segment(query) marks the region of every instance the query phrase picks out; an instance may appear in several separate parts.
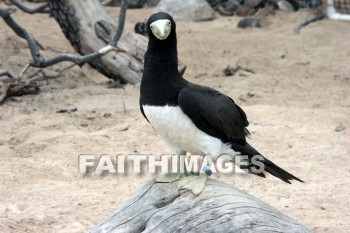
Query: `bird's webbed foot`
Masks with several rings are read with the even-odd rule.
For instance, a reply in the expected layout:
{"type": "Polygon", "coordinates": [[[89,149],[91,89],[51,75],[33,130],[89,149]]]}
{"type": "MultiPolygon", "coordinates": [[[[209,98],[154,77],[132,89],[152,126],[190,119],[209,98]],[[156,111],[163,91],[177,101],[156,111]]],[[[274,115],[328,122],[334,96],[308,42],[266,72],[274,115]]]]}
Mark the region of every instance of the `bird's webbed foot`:
{"type": "Polygon", "coordinates": [[[200,194],[204,189],[208,178],[212,173],[211,169],[209,167],[205,166],[202,171],[203,171],[203,173],[197,172],[192,172],[192,173],[185,176],[180,179],[178,185],[178,192],[180,192],[184,190],[187,190],[191,192],[196,196],[200,194]]]}
{"type": "Polygon", "coordinates": [[[208,177],[206,174],[202,174],[196,175],[197,174],[193,174],[183,177],[179,180],[178,187],[178,191],[179,193],[182,191],[186,190],[191,192],[196,196],[198,195],[204,190],[208,177]]]}
{"type": "Polygon", "coordinates": [[[169,173],[162,175],[156,178],[155,181],[158,183],[171,183],[181,179],[181,178],[186,175],[183,173],[169,173]]]}
{"type": "Polygon", "coordinates": [[[204,168],[203,166],[202,172],[187,172],[186,167],[184,167],[184,173],[168,173],[158,177],[154,180],[158,183],[169,183],[177,181],[179,181],[178,184],[177,192],[179,193],[182,191],[189,191],[196,196],[203,192],[204,189],[208,178],[212,173],[212,172],[209,166],[205,166],[204,168]]]}

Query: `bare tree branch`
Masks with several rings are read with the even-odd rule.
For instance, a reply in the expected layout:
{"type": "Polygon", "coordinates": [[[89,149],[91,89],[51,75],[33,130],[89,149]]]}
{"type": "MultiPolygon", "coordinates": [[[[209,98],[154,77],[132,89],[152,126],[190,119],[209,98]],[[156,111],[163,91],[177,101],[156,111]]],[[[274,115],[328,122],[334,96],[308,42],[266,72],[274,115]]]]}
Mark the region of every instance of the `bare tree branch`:
{"type": "Polygon", "coordinates": [[[102,2],[102,4],[103,6],[107,6],[113,2],[113,0],[109,0],[102,2]]]}
{"type": "Polygon", "coordinates": [[[12,19],[11,14],[17,10],[14,8],[10,8],[8,9],[0,9],[0,15],[8,26],[20,37],[26,39],[29,47],[35,64],[38,64],[44,60],[43,56],[40,53],[38,49],[36,41],[34,37],[19,25],[12,19]]]}
{"type": "Polygon", "coordinates": [[[7,98],[13,96],[19,96],[27,94],[36,94],[40,91],[39,87],[35,84],[31,82],[23,82],[17,79],[8,79],[1,82],[0,83],[1,92],[0,101],[0,106],[6,99],[7,98]]]}
{"type": "Polygon", "coordinates": [[[8,85],[4,83],[0,83],[1,90],[0,103],[1,104],[2,104],[8,95],[8,93],[9,85],[8,85]]]}
{"type": "MultiPolygon", "coordinates": [[[[0,17],[2,17],[5,23],[20,37],[26,40],[32,56],[33,61],[26,65],[18,77],[15,77],[7,71],[0,71],[0,76],[8,76],[8,78],[1,80],[0,85],[1,90],[0,100],[0,104],[4,102],[5,99],[11,96],[17,96],[27,94],[35,94],[39,92],[38,81],[54,78],[61,76],[64,71],[76,65],[81,66],[93,60],[101,57],[111,51],[126,53],[137,58],[137,56],[132,54],[125,50],[116,46],[121,36],[124,28],[127,5],[127,0],[123,0],[120,12],[118,26],[115,35],[108,45],[93,53],[83,56],[79,56],[71,54],[59,54],[52,58],[46,60],[40,52],[37,42],[31,33],[28,32],[13,20],[11,14],[16,11],[14,8],[4,9],[0,8],[0,17]],[[28,67],[45,68],[65,61],[73,62],[74,64],[54,74],[47,74],[41,69],[31,75],[25,80],[23,80],[24,73],[30,68],[28,67]]],[[[17,4],[22,4],[20,1],[12,0],[10,1],[17,6],[17,4]]]]}
{"type": "MultiPolygon", "coordinates": [[[[27,94],[38,94],[40,90],[39,88],[40,86],[39,81],[46,81],[50,79],[54,79],[62,76],[65,71],[77,65],[76,64],[72,64],[64,68],[55,72],[47,72],[43,69],[39,69],[29,76],[23,81],[21,77],[7,76],[9,78],[1,79],[0,84],[0,106],[4,102],[6,98],[13,96],[19,96],[27,94]]],[[[11,74],[7,71],[0,73],[6,75],[11,74]]]]}
{"type": "Polygon", "coordinates": [[[294,33],[298,34],[302,28],[310,24],[311,23],[316,22],[316,21],[324,19],[326,17],[322,12],[321,14],[314,17],[310,19],[305,21],[299,25],[294,29],[294,33]]]}
{"type": "Polygon", "coordinates": [[[14,76],[7,70],[0,70],[0,77],[5,76],[9,77],[10,78],[14,78],[14,76]]]}
{"type": "Polygon", "coordinates": [[[117,43],[121,37],[124,27],[126,15],[126,11],[128,3],[126,0],[123,0],[121,6],[120,10],[119,17],[118,27],[116,33],[113,38],[111,42],[109,44],[115,47],[116,47],[117,43]]]}
{"type": "Polygon", "coordinates": [[[50,13],[50,9],[49,9],[47,4],[43,4],[36,8],[32,8],[23,3],[22,1],[18,0],[9,0],[9,2],[16,6],[23,11],[30,14],[41,13],[50,13]]]}
{"type": "Polygon", "coordinates": [[[64,72],[70,69],[75,66],[76,66],[76,64],[72,64],[62,69],[55,72],[49,73],[45,72],[45,70],[44,69],[40,69],[35,72],[26,78],[32,82],[34,81],[38,81],[52,79],[57,78],[63,75],[64,72]],[[40,74],[41,76],[38,75],[40,74]]]}
{"type": "Polygon", "coordinates": [[[30,62],[29,66],[40,68],[45,68],[56,64],[61,62],[68,61],[72,62],[80,66],[95,59],[99,58],[111,51],[122,52],[126,52],[125,50],[115,47],[120,38],[124,28],[126,12],[127,5],[127,1],[123,0],[120,12],[119,21],[117,31],[112,40],[108,45],[100,49],[100,50],[84,56],[79,56],[71,54],[60,54],[50,59],[46,60],[40,52],[38,48],[37,43],[34,37],[28,32],[14,21],[11,16],[11,13],[15,12],[15,8],[4,9],[0,9],[0,15],[8,26],[20,37],[26,39],[34,62],[30,62]]]}

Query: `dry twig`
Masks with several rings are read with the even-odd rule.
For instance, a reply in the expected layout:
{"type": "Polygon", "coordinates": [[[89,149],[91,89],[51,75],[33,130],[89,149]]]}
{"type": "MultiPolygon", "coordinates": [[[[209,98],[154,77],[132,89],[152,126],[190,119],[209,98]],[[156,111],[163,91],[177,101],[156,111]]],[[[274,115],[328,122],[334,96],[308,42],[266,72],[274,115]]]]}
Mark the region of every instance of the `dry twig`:
{"type": "Polygon", "coordinates": [[[48,7],[47,3],[43,4],[36,8],[32,8],[23,3],[22,1],[18,0],[9,0],[9,2],[16,6],[23,11],[30,14],[43,13],[50,13],[50,9],[48,7]]]}
{"type": "Polygon", "coordinates": [[[306,26],[310,24],[311,23],[316,22],[316,21],[324,19],[326,17],[322,12],[321,14],[314,17],[310,19],[305,21],[299,25],[294,29],[294,33],[299,34],[301,29],[306,26]]]}
{"type": "MultiPolygon", "coordinates": [[[[26,40],[32,56],[33,61],[26,65],[19,76],[19,77],[10,79],[2,80],[0,84],[1,89],[0,104],[9,96],[26,94],[31,93],[36,93],[39,91],[39,87],[35,83],[39,79],[33,79],[33,75],[30,77],[30,81],[23,80],[23,76],[29,67],[44,68],[63,62],[68,61],[80,66],[93,60],[99,58],[112,51],[121,52],[130,54],[125,50],[117,47],[117,43],[121,37],[124,28],[127,5],[127,0],[123,0],[120,10],[118,26],[115,35],[109,44],[98,51],[92,53],[84,56],[79,56],[71,54],[59,54],[52,58],[46,60],[40,52],[37,42],[31,33],[28,32],[13,20],[11,14],[16,11],[14,8],[4,9],[0,8],[0,15],[8,26],[20,37],[26,40]]],[[[22,9],[24,4],[22,2],[15,0],[11,0],[11,2],[22,9]]],[[[38,70],[34,75],[41,74],[41,78],[43,77],[50,78],[42,70],[38,70]]],[[[39,11],[38,8],[43,9],[44,5],[40,7],[32,10],[30,12],[39,11]]],[[[58,73],[57,77],[61,75],[65,69],[58,73]]],[[[27,12],[28,8],[24,8],[26,12],[27,12]]],[[[5,75],[9,76],[8,71],[5,75]]]]}
{"type": "Polygon", "coordinates": [[[6,76],[10,78],[14,78],[14,76],[7,70],[0,70],[0,77],[6,76]]]}
{"type": "Polygon", "coordinates": [[[29,63],[29,66],[40,68],[45,68],[56,64],[61,62],[68,61],[72,62],[81,66],[86,63],[101,57],[111,51],[125,52],[125,50],[116,47],[116,45],[121,36],[124,27],[126,11],[127,5],[125,0],[124,0],[120,11],[119,22],[118,26],[117,31],[112,40],[108,45],[100,49],[100,50],[84,56],[79,56],[71,54],[60,54],[52,58],[46,60],[40,52],[35,39],[32,35],[19,25],[12,19],[11,15],[15,10],[14,8],[6,9],[0,9],[0,15],[4,20],[7,25],[20,37],[26,39],[33,58],[33,62],[29,63]]]}

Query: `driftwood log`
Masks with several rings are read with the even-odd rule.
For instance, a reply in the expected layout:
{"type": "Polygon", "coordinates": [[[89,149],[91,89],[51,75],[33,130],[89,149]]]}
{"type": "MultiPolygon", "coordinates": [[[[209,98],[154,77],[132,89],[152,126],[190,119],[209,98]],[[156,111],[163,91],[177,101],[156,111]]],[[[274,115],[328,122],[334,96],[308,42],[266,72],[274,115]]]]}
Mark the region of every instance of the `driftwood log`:
{"type": "MultiPolygon", "coordinates": [[[[52,14],[60,26],[63,32],[76,51],[82,55],[86,55],[99,50],[109,44],[115,34],[118,24],[114,18],[108,14],[101,4],[99,0],[47,0],[47,2],[52,14]]],[[[115,80],[120,80],[124,83],[129,83],[134,84],[139,83],[142,77],[143,69],[143,64],[142,60],[147,46],[147,39],[140,35],[128,31],[124,29],[122,36],[118,42],[118,47],[130,52],[135,56],[129,54],[112,52],[104,56],[89,63],[93,67],[106,76],[115,80]]]]}
{"type": "Polygon", "coordinates": [[[159,232],[163,233],[184,232],[270,232],[296,233],[313,232],[304,226],[262,201],[250,195],[245,192],[213,179],[208,179],[205,189],[197,198],[187,191],[180,194],[177,193],[177,182],[171,183],[156,183],[152,180],[143,185],[131,198],[123,207],[113,213],[89,231],[93,233],[112,232],[159,232]]]}

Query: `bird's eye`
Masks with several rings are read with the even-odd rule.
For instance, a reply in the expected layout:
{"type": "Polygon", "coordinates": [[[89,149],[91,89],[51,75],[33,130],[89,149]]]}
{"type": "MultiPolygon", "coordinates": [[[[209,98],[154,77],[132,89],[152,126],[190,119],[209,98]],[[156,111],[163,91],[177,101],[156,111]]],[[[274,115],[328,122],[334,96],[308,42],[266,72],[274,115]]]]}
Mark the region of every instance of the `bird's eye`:
{"type": "Polygon", "coordinates": [[[169,21],[167,24],[167,26],[171,27],[169,26],[171,26],[171,22],[169,21]]]}
{"type": "Polygon", "coordinates": [[[154,28],[154,26],[152,25],[150,25],[151,30],[155,29],[154,28]]]}

